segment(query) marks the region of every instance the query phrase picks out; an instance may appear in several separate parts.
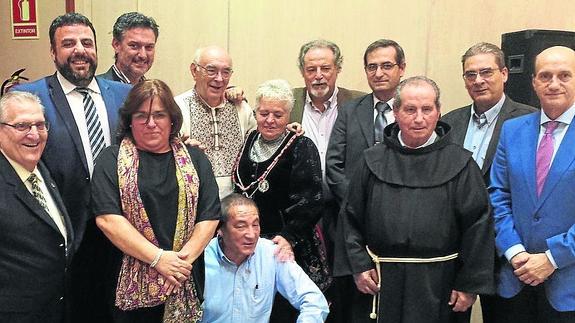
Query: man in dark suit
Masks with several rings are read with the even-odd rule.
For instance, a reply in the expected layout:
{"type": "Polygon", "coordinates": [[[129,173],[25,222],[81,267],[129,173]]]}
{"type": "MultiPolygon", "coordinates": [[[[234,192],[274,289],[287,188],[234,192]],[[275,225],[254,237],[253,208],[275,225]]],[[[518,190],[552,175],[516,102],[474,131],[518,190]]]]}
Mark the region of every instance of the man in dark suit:
{"type": "MultiPolygon", "coordinates": [[[[349,101],[340,108],[331,134],[326,155],[326,180],[335,201],[339,207],[344,200],[349,182],[364,150],[372,146],[377,142],[382,140],[383,128],[395,121],[392,110],[394,94],[406,67],[405,56],[402,48],[393,40],[380,39],[369,45],[364,54],[364,68],[369,85],[373,92],[349,101]]],[[[346,230],[338,224],[335,242],[334,265],[334,277],[350,272],[349,258],[340,252],[345,252],[342,232],[346,230]]],[[[356,287],[358,277],[353,277],[355,284],[351,281],[351,276],[343,276],[342,280],[347,281],[346,304],[367,299],[369,295],[360,293],[356,287]]],[[[344,314],[343,322],[353,322],[352,314],[348,307],[344,314]]]]}
{"type": "Polygon", "coordinates": [[[38,97],[26,92],[13,91],[4,95],[0,101],[0,227],[2,231],[0,237],[0,322],[33,323],[37,322],[62,323],[65,319],[65,292],[66,270],[74,251],[73,244],[74,231],[61,198],[48,170],[40,161],[41,156],[46,144],[49,125],[45,119],[42,106],[38,97]]]}
{"type": "Polygon", "coordinates": [[[490,193],[495,223],[497,251],[502,260],[498,282],[498,294],[505,298],[496,315],[498,322],[575,322],[575,231],[575,144],[575,127],[571,127],[575,116],[575,52],[568,47],[557,46],[546,49],[536,57],[532,84],[541,104],[541,112],[527,115],[510,120],[504,124],[492,167],[490,193]]]}
{"type": "Polygon", "coordinates": [[[55,74],[28,84],[20,85],[14,89],[35,93],[39,96],[44,106],[47,120],[51,125],[50,133],[42,159],[50,171],[61,192],[65,205],[70,215],[75,234],[73,244],[78,250],[70,269],[71,275],[73,322],[87,322],[91,319],[97,322],[106,321],[99,316],[105,314],[104,278],[106,265],[107,253],[112,246],[97,228],[89,212],[88,204],[90,197],[90,179],[95,159],[100,150],[114,141],[114,134],[118,120],[118,112],[131,86],[93,76],[97,66],[97,55],[95,31],[90,21],[85,17],[76,13],[69,13],[58,17],[51,23],[50,30],[51,54],[57,70],[55,74]]]}
{"type": "Polygon", "coordinates": [[[375,106],[380,102],[386,107],[382,112],[385,125],[390,124],[395,121],[391,108],[395,91],[405,70],[406,64],[403,49],[393,40],[380,39],[369,45],[364,54],[364,68],[369,85],[373,92],[364,96],[348,101],[339,111],[338,116],[332,131],[326,155],[326,180],[332,192],[339,204],[344,199],[349,181],[358,160],[363,151],[376,143],[374,122],[379,113],[375,106]]]}
{"type": "MultiPolygon", "coordinates": [[[[462,57],[463,77],[467,91],[474,103],[447,113],[442,119],[452,127],[451,132],[454,141],[473,153],[473,157],[480,167],[486,186],[489,186],[489,173],[498,142],[501,129],[506,120],[537,111],[535,108],[515,102],[504,95],[504,86],[508,76],[508,71],[504,62],[504,53],[495,45],[488,43],[481,42],[470,47],[462,57]]],[[[494,322],[497,305],[500,298],[496,296],[486,295],[481,295],[481,305],[484,323],[494,322]]]]}
{"type": "Polygon", "coordinates": [[[115,54],[115,62],[106,73],[101,74],[100,76],[107,79],[130,84],[134,84],[145,78],[144,74],[151,68],[154,61],[155,51],[155,46],[159,33],[159,28],[154,19],[137,12],[125,13],[118,17],[113,27],[113,37],[112,44],[115,54]]]}
{"type": "MultiPolygon", "coordinates": [[[[341,106],[352,99],[365,95],[365,93],[336,86],[337,77],[342,68],[343,58],[339,47],[334,42],[318,39],[304,44],[300,49],[298,60],[299,68],[305,83],[305,88],[297,88],[293,90],[295,101],[290,117],[290,121],[301,123],[307,137],[313,141],[319,151],[323,176],[323,193],[325,205],[321,221],[321,225],[326,245],[329,267],[333,268],[333,247],[339,206],[330,191],[325,180],[325,157],[331,132],[341,106]]],[[[345,301],[346,286],[340,288],[341,282],[337,279],[326,293],[326,297],[332,303],[328,322],[345,322],[343,312],[345,301]]]]}

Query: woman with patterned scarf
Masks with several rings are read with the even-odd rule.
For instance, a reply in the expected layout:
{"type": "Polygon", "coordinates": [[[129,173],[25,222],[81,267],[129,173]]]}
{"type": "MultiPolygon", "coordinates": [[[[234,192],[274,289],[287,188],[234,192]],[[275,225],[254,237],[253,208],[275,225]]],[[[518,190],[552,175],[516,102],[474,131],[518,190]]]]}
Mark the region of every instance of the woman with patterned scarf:
{"type": "Polygon", "coordinates": [[[92,203],[97,225],[123,254],[112,262],[116,280],[115,299],[112,314],[115,322],[197,322],[201,317],[201,304],[203,280],[203,250],[213,236],[221,214],[217,185],[209,161],[201,150],[184,145],[178,137],[182,122],[182,116],[170,90],[164,82],[157,80],[146,80],[136,84],[129,94],[124,105],[120,110],[120,121],[118,137],[120,144],[108,147],[97,157],[92,182],[92,203]]]}
{"type": "MultiPolygon", "coordinates": [[[[308,137],[300,136],[286,130],[294,100],[290,84],[283,80],[271,80],[260,85],[256,91],[256,113],[257,129],[249,134],[236,161],[232,176],[236,191],[255,201],[260,213],[261,236],[276,242],[278,251],[295,255],[295,260],[322,291],[326,290],[331,280],[326,260],[325,251],[316,227],[323,206],[322,189],[322,176],[319,153],[314,143],[308,137]]],[[[270,322],[296,322],[297,312],[282,295],[277,295],[273,307],[270,322]]]]}

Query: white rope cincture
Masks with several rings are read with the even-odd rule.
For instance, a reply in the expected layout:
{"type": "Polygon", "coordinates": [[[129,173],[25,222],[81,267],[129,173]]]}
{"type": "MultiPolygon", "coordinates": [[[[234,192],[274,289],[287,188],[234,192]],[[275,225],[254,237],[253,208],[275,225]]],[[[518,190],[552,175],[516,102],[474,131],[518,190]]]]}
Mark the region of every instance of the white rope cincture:
{"type": "MultiPolygon", "coordinates": [[[[423,263],[428,263],[443,262],[455,259],[458,257],[458,253],[454,253],[449,255],[437,257],[427,258],[394,257],[380,257],[375,254],[366,245],[366,249],[376,266],[376,270],[378,278],[378,282],[377,286],[380,290],[382,277],[381,276],[381,263],[410,263],[414,264],[423,263]]],[[[377,319],[377,310],[379,307],[380,296],[379,298],[379,292],[373,295],[372,307],[372,311],[369,316],[373,320],[377,319]]]]}

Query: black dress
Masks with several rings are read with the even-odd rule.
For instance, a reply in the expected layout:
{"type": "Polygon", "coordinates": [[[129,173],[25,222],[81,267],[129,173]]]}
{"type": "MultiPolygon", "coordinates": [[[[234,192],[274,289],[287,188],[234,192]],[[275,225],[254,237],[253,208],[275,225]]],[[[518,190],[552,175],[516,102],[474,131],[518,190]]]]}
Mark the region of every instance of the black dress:
{"type": "MultiPolygon", "coordinates": [[[[453,253],[459,253],[459,257],[449,261],[419,264],[411,263],[382,263],[380,302],[378,312],[378,322],[422,322],[439,323],[466,320],[467,318],[453,312],[448,304],[451,290],[479,294],[494,293],[493,260],[494,234],[493,221],[490,216],[488,197],[479,168],[467,151],[449,141],[449,125],[439,122],[436,129],[439,138],[429,146],[417,149],[411,149],[401,146],[397,137],[399,129],[396,123],[385,128],[384,143],[365,150],[349,186],[348,201],[342,214],[339,241],[343,243],[336,251],[335,275],[349,275],[373,269],[374,265],[365,248],[366,244],[379,257],[404,257],[427,258],[446,256],[453,253]]],[[[353,299],[354,322],[375,322],[369,318],[372,296],[362,294],[353,299]]]]}
{"type": "MultiPolygon", "coordinates": [[[[251,196],[258,206],[260,217],[261,236],[270,239],[277,235],[282,236],[292,245],[296,260],[313,281],[317,283],[326,279],[324,272],[315,268],[325,268],[325,264],[316,263],[319,258],[313,247],[314,228],[320,217],[323,205],[322,190],[322,177],[319,153],[315,145],[309,138],[302,136],[294,138],[293,142],[286,148],[287,143],[295,134],[289,133],[283,142],[273,155],[267,160],[259,163],[251,160],[249,156],[253,145],[259,136],[258,131],[253,131],[248,136],[237,165],[234,170],[233,178],[236,192],[251,196]],[[266,177],[270,187],[264,192],[260,191],[257,184],[244,192],[237,183],[241,183],[245,187],[260,178],[278,156],[277,162],[266,177]],[[316,262],[310,266],[309,261],[316,262]]],[[[270,322],[293,322],[293,314],[283,313],[278,313],[277,309],[285,305],[274,304],[274,308],[270,322]]]]}

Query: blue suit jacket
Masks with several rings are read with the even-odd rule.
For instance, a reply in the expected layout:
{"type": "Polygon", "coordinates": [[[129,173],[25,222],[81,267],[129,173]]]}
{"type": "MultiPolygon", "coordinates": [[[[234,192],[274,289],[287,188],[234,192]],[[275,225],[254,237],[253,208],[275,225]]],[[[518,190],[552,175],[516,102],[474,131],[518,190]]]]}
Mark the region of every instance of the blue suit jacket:
{"type": "MultiPolygon", "coordinates": [[[[51,126],[49,132],[47,144],[42,157],[59,189],[71,219],[75,234],[75,245],[77,249],[83,237],[89,215],[88,205],[90,198],[90,177],[86,159],[78,128],[76,124],[70,106],[55,74],[33,82],[15,87],[14,90],[27,91],[39,96],[45,108],[45,115],[51,126]]],[[[107,110],[109,126],[113,143],[115,138],[115,130],[118,124],[118,110],[124,102],[131,86],[117,82],[111,81],[96,77],[107,110]]]]}
{"type": "MultiPolygon", "coordinates": [[[[575,149],[575,125],[571,124],[567,131],[551,165],[541,196],[537,198],[536,187],[536,154],[541,111],[511,120],[504,124],[491,172],[490,196],[494,211],[496,234],[496,245],[500,256],[513,245],[522,244],[529,253],[541,253],[549,249],[559,268],[544,283],[547,297],[551,305],[558,311],[575,311],[575,149]]],[[[513,273],[512,266],[506,261],[501,270],[498,292],[503,297],[513,297],[525,286],[513,273]]]]}

